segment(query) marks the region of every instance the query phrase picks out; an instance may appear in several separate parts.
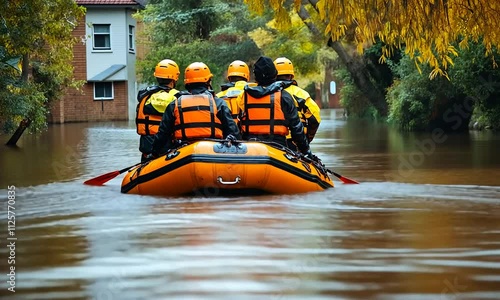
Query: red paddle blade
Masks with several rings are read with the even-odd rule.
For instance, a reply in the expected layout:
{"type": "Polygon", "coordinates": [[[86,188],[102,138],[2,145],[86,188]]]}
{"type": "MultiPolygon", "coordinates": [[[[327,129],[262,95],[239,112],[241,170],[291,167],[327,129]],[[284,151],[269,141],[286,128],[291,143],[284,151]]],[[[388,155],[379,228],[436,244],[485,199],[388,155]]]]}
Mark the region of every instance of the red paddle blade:
{"type": "Polygon", "coordinates": [[[356,181],[343,176],[339,176],[338,178],[345,184],[358,184],[360,183],[356,181]]]}
{"type": "Polygon", "coordinates": [[[328,170],[330,173],[334,175],[345,184],[358,184],[360,183],[354,180],[343,176],[337,173],[330,170],[328,170]]]}
{"type": "Polygon", "coordinates": [[[84,182],[84,184],[89,185],[97,186],[101,186],[108,181],[116,177],[120,174],[120,171],[112,171],[114,172],[107,173],[94,178],[88,180],[84,182]]]}

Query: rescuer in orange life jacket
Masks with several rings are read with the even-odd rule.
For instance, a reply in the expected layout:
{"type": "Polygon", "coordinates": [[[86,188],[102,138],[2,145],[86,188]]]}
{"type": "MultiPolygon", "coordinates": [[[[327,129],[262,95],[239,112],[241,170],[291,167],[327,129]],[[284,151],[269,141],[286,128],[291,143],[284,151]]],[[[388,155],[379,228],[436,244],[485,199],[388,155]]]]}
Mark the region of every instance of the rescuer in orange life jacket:
{"type": "Polygon", "coordinates": [[[291,94],[284,90],[285,84],[276,80],[277,74],[277,70],[271,58],[262,55],[256,62],[253,70],[258,86],[252,87],[246,86],[243,93],[238,96],[238,105],[241,110],[240,117],[240,126],[243,139],[253,139],[276,142],[286,147],[287,145],[286,137],[290,131],[293,142],[297,145],[300,151],[311,159],[318,159],[310,151],[308,140],[304,132],[304,127],[298,116],[298,112],[291,94]]]}
{"type": "Polygon", "coordinates": [[[190,94],[182,94],[168,105],[161,121],[158,133],[154,137],[152,155],[147,158],[158,157],[162,148],[167,143],[171,143],[175,140],[179,140],[185,142],[191,142],[205,138],[213,138],[220,139],[228,137],[230,135],[237,139],[240,137],[239,130],[231,115],[231,112],[225,101],[213,95],[211,84],[211,80],[213,76],[207,65],[201,62],[193,62],[185,70],[184,79],[185,87],[190,94]]]}
{"type": "MultiPolygon", "coordinates": [[[[240,60],[235,60],[229,64],[227,72],[227,77],[228,83],[221,85],[222,90],[215,95],[218,97],[224,99],[230,108],[232,113],[233,118],[238,125],[238,121],[239,122],[237,118],[239,113],[239,109],[236,100],[238,95],[242,92],[244,88],[248,83],[250,79],[250,73],[248,65],[244,62],[240,60]]],[[[250,83],[250,85],[257,85],[254,83],[250,83]]]]}
{"type": "MultiPolygon", "coordinates": [[[[159,62],[156,66],[154,72],[158,85],[148,87],[139,91],[137,96],[138,104],[136,110],[136,122],[137,132],[140,136],[139,149],[142,154],[141,159],[142,162],[147,161],[146,156],[151,153],[154,135],[158,132],[160,122],[166,107],[172,101],[179,95],[179,91],[174,88],[179,77],[180,71],[176,62],[170,59],[166,59],[159,62]]],[[[164,153],[168,150],[167,145],[159,149],[159,153],[164,153]]]]}

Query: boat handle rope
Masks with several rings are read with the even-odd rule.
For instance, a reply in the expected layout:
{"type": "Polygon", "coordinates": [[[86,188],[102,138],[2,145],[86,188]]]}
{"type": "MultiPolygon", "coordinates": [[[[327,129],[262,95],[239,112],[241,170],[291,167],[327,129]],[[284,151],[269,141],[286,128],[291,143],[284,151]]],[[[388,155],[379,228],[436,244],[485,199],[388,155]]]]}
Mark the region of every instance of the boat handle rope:
{"type": "Polygon", "coordinates": [[[222,177],[218,175],[217,180],[220,184],[229,185],[233,185],[239,183],[241,180],[240,176],[237,176],[234,181],[224,181],[222,177]]]}

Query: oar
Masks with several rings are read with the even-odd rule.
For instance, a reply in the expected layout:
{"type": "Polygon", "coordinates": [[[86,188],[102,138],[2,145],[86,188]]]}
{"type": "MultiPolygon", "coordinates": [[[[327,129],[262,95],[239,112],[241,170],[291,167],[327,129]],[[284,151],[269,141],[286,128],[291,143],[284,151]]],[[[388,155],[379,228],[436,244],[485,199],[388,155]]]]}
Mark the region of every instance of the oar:
{"type": "Polygon", "coordinates": [[[320,160],[319,162],[311,159],[304,155],[300,154],[302,159],[303,159],[311,163],[319,166],[331,174],[332,174],[335,176],[345,184],[358,184],[360,183],[354,180],[343,176],[326,168],[326,167],[320,160]]]}
{"type": "Polygon", "coordinates": [[[313,160],[300,153],[297,153],[286,147],[276,142],[270,142],[258,141],[263,143],[272,145],[279,149],[289,153],[293,155],[298,155],[305,160],[309,162],[317,165],[335,176],[345,184],[358,184],[360,183],[354,180],[343,176],[326,168],[324,164],[313,160]]]}
{"type": "Polygon", "coordinates": [[[94,178],[88,180],[83,183],[87,185],[99,186],[103,185],[103,184],[119,175],[120,174],[131,169],[132,168],[137,166],[141,164],[142,163],[138,163],[136,164],[123,169],[107,173],[94,178]]]}
{"type": "Polygon", "coordinates": [[[358,184],[360,183],[354,180],[343,176],[337,173],[325,168],[327,172],[328,172],[332,174],[342,181],[345,184],[358,184]]]}
{"type": "Polygon", "coordinates": [[[332,174],[335,176],[345,184],[358,184],[360,183],[354,180],[343,176],[326,168],[324,165],[324,164],[317,162],[305,156],[302,156],[302,158],[310,162],[311,163],[321,166],[322,168],[331,174],[332,174]]]}

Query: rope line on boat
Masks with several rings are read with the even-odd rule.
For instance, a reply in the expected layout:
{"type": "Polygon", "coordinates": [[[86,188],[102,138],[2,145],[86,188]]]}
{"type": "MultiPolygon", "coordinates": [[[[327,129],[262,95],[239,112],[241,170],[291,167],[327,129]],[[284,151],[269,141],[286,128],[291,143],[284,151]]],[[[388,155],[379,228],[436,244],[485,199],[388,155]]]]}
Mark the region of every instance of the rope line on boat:
{"type": "MultiPolygon", "coordinates": [[[[277,149],[285,152],[295,157],[300,160],[304,161],[313,165],[316,170],[321,174],[327,178],[329,173],[339,178],[344,177],[336,173],[327,168],[318,158],[319,161],[314,160],[309,158],[301,153],[296,152],[285,146],[279,143],[272,141],[265,141],[254,138],[247,140],[237,140],[234,136],[230,136],[225,139],[220,139],[206,138],[201,140],[208,141],[218,142],[230,147],[236,145],[240,143],[249,142],[259,142],[270,146],[277,149]]],[[[179,146],[169,149],[167,153],[180,149],[190,144],[190,142],[182,142],[179,146]]]]}

